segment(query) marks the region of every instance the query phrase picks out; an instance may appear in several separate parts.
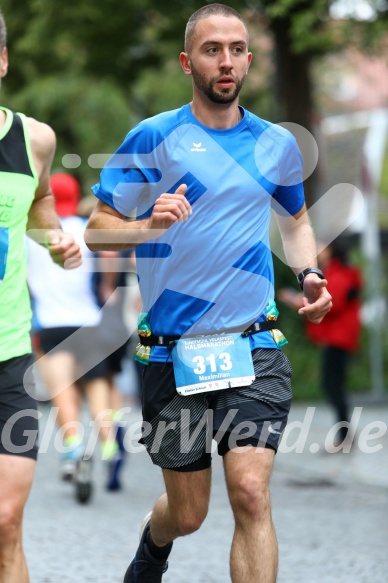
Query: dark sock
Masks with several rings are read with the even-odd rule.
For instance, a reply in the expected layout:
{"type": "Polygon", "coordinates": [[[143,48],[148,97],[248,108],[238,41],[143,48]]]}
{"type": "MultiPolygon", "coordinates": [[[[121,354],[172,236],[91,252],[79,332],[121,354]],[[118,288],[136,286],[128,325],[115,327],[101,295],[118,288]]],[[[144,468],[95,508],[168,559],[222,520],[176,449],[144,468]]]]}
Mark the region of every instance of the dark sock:
{"type": "Polygon", "coordinates": [[[149,552],[151,556],[157,560],[166,560],[170,554],[173,544],[172,542],[162,547],[156,546],[151,537],[150,530],[148,530],[146,537],[146,545],[149,552]]]}

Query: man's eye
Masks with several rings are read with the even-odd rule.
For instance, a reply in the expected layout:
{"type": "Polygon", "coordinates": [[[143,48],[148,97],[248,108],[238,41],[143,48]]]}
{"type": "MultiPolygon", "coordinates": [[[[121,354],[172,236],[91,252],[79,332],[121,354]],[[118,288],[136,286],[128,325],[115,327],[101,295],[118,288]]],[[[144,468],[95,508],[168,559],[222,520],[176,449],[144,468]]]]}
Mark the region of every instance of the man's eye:
{"type": "Polygon", "coordinates": [[[216,47],[213,47],[209,48],[207,52],[210,54],[215,54],[217,52],[217,48],[216,47]]]}

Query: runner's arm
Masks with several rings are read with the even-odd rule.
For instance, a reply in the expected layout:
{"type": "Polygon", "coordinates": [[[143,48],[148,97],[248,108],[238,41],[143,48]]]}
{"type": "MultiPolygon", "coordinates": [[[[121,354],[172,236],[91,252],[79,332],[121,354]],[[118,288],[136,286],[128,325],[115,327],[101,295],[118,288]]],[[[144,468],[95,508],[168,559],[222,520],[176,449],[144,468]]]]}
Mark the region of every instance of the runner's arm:
{"type": "MultiPolygon", "coordinates": [[[[308,216],[306,207],[304,204],[302,208],[296,215],[286,217],[277,215],[277,219],[282,240],[285,255],[289,265],[296,275],[308,267],[317,267],[317,252],[315,238],[308,216]]],[[[305,277],[303,285],[303,305],[297,313],[306,315],[309,320],[315,323],[319,323],[332,306],[331,297],[326,287],[328,282],[325,279],[321,280],[317,274],[311,273],[305,277]]]]}
{"type": "Polygon", "coordinates": [[[29,129],[32,158],[38,177],[38,184],[33,202],[28,215],[27,234],[37,242],[47,247],[54,262],[67,268],[78,267],[82,262],[80,249],[71,235],[63,232],[60,221],[56,212],[54,197],[50,187],[50,177],[51,167],[55,151],[56,141],[54,131],[47,125],[29,117],[27,121],[29,129]]]}
{"type": "Polygon", "coordinates": [[[88,222],[85,233],[85,241],[88,247],[93,251],[109,250],[117,251],[131,249],[147,241],[158,238],[175,223],[185,221],[191,213],[191,206],[185,196],[187,185],[180,185],[174,193],[163,193],[156,201],[151,216],[142,220],[128,220],[120,213],[105,203],[99,201],[88,222]]]}

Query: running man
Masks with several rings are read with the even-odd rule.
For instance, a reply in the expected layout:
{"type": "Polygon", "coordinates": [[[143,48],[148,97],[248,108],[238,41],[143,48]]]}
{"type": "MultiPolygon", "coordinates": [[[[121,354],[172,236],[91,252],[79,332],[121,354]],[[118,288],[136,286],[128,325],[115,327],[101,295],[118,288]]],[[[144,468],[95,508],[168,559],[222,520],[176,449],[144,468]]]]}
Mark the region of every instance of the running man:
{"type": "Polygon", "coordinates": [[[274,583],[277,575],[277,542],[271,515],[269,484],[276,450],[287,420],[291,399],[291,366],[280,348],[285,339],[277,329],[272,257],[269,247],[269,222],[271,205],[276,210],[286,256],[304,291],[303,307],[298,312],[319,323],[332,305],[322,273],[317,269],[315,241],[304,203],[301,156],[292,134],[261,119],[240,106],[238,97],[251,63],[247,27],[239,13],[223,4],[209,4],[192,15],[186,27],[185,48],[179,59],[184,73],[193,79],[193,101],[177,110],[162,113],[137,125],[105,167],[93,192],[100,199],[86,231],[88,245],[94,250],[136,248],[138,272],[143,303],[140,326],[141,348],[138,355],[148,363],[143,378],[143,440],[154,463],[162,468],[166,490],[142,525],[139,547],[125,575],[124,583],[161,582],[168,565],[167,561],[174,540],[199,529],[208,512],[211,481],[211,454],[208,437],[215,437],[224,464],[226,484],[236,524],[229,563],[233,583],[274,583]],[[137,208],[137,220],[127,221],[133,208],[137,208]]]}
{"type": "MultiPolygon", "coordinates": [[[[36,402],[33,396],[33,381],[30,374],[24,380],[24,374],[33,362],[30,336],[31,314],[29,295],[26,281],[27,263],[25,244],[25,232],[30,229],[39,230],[37,237],[40,242],[45,241],[54,262],[67,267],[77,267],[81,262],[80,249],[71,236],[62,232],[49,185],[50,170],[55,149],[55,134],[49,126],[0,106],[0,348],[0,581],[8,583],[29,583],[28,571],[22,545],[22,524],[23,510],[31,488],[37,454],[37,440],[38,426],[36,402]]],[[[6,45],[6,24],[0,12],[0,79],[7,75],[8,57],[6,45]]]]}

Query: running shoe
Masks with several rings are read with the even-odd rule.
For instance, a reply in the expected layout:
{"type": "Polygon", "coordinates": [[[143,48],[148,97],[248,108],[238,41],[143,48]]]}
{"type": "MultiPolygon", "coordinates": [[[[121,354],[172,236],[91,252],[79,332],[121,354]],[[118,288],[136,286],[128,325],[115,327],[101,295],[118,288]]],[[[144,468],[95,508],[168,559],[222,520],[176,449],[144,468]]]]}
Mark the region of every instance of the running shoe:
{"type": "Polygon", "coordinates": [[[71,481],[73,478],[75,473],[76,465],[76,460],[65,458],[61,460],[60,465],[60,478],[64,481],[71,481]]]}
{"type": "Polygon", "coordinates": [[[78,460],[76,470],[74,476],[74,481],[76,493],[76,498],[80,503],[84,503],[88,502],[91,496],[93,487],[92,486],[92,465],[91,458],[83,457],[78,460]]]}
{"type": "Polygon", "coordinates": [[[147,533],[150,527],[151,512],[144,518],[140,532],[140,543],[135,556],[128,568],[124,577],[123,583],[161,583],[163,575],[168,570],[168,564],[167,560],[163,561],[157,561],[150,556],[145,544],[147,533]]]}
{"type": "Polygon", "coordinates": [[[60,475],[61,479],[65,481],[69,481],[73,480],[75,473],[78,460],[82,457],[83,453],[83,447],[80,441],[75,442],[71,449],[61,454],[60,469],[60,475]]]}

